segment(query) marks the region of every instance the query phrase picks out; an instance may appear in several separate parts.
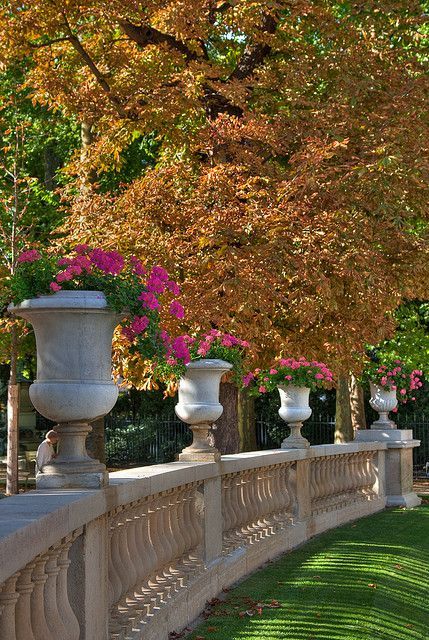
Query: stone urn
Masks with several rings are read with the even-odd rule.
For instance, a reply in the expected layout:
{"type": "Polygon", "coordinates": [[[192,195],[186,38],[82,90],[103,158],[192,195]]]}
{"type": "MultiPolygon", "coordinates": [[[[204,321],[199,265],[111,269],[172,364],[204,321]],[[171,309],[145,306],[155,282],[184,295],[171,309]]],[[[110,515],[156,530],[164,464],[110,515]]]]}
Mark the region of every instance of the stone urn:
{"type": "Polygon", "coordinates": [[[278,388],[280,396],[281,406],[279,410],[279,415],[289,426],[291,430],[291,434],[282,441],[281,448],[285,449],[294,448],[308,448],[310,445],[309,441],[301,435],[301,430],[303,422],[311,416],[312,411],[309,405],[309,400],[310,388],[291,385],[279,385],[278,388]]]}
{"type": "Polygon", "coordinates": [[[388,414],[397,406],[398,402],[396,392],[396,390],[385,390],[380,386],[371,382],[370,383],[370,398],[369,402],[371,407],[379,414],[379,419],[372,423],[370,429],[396,429],[397,425],[392,421],[389,418],[388,414]]]}
{"type": "Polygon", "coordinates": [[[179,380],[178,403],[175,407],[175,412],[180,419],[189,425],[193,433],[193,441],[191,445],[183,450],[179,457],[180,461],[220,461],[220,452],[210,444],[208,436],[213,424],[223,413],[223,407],[219,401],[220,382],[223,374],[232,369],[232,364],[218,359],[202,359],[193,361],[186,365],[186,374],[179,380]]]}
{"type": "Polygon", "coordinates": [[[26,300],[16,306],[11,305],[8,310],[32,324],[35,333],[37,352],[37,377],[29,390],[31,401],[39,413],[58,424],[55,429],[59,434],[58,455],[37,474],[36,481],[37,488],[83,487],[90,488],[102,487],[108,483],[108,474],[104,465],[88,456],[85,443],[87,435],[91,430],[90,423],[106,414],[113,408],[118,396],[118,389],[112,380],[111,367],[112,334],[121,317],[108,309],[104,293],[97,291],[61,291],[54,294],[26,300]]]}

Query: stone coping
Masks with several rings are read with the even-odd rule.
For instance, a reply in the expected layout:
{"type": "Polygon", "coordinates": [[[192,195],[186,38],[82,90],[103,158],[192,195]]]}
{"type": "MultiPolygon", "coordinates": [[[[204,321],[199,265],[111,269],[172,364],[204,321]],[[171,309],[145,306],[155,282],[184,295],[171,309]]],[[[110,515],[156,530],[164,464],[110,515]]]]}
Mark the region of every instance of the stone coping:
{"type": "Polygon", "coordinates": [[[220,463],[199,463],[175,462],[119,471],[110,474],[110,486],[99,490],[69,489],[36,490],[10,497],[0,501],[0,584],[9,577],[51,546],[73,531],[94,520],[117,507],[151,495],[193,482],[199,482],[224,474],[286,462],[353,452],[386,449],[386,443],[369,442],[363,443],[352,442],[338,445],[322,445],[304,449],[279,449],[222,456],[220,463]]]}

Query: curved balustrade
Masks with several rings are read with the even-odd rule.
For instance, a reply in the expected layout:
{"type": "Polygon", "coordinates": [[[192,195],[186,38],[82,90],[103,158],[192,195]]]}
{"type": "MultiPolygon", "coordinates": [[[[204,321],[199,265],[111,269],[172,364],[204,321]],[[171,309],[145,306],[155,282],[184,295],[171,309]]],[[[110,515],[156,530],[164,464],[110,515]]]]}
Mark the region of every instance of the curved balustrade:
{"type": "Polygon", "coordinates": [[[0,639],[5,640],[167,640],[169,632],[181,630],[201,612],[206,602],[217,595],[221,590],[273,557],[298,545],[319,532],[384,508],[387,446],[379,442],[363,442],[344,445],[325,445],[304,450],[278,450],[223,456],[219,463],[174,463],[112,473],[109,486],[101,490],[35,491],[0,502],[0,639]]]}

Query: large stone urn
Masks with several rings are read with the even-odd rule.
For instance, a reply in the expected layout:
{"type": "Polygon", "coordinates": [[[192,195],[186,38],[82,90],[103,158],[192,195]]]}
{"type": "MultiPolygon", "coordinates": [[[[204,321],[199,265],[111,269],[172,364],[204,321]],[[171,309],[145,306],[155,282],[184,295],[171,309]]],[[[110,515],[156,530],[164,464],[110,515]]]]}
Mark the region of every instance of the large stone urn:
{"type": "Polygon", "coordinates": [[[281,404],[279,411],[280,416],[289,426],[291,430],[291,434],[282,441],[281,448],[285,449],[294,448],[308,448],[310,445],[309,441],[301,435],[301,429],[304,421],[311,416],[312,411],[309,405],[309,400],[310,388],[291,385],[279,385],[278,388],[280,396],[281,404]]]}
{"type": "Polygon", "coordinates": [[[220,452],[210,444],[208,436],[213,424],[223,413],[223,407],[219,401],[220,382],[223,374],[232,369],[232,365],[225,361],[217,359],[202,359],[193,361],[186,365],[186,374],[180,379],[178,394],[179,401],[174,410],[179,418],[189,425],[193,433],[193,441],[191,445],[183,450],[179,457],[180,461],[220,461],[220,452]]]}
{"type": "Polygon", "coordinates": [[[111,377],[112,332],[121,319],[119,315],[109,310],[103,293],[96,291],[61,291],[54,294],[27,300],[16,306],[10,305],[10,311],[31,323],[35,332],[37,351],[37,377],[30,389],[30,398],[37,411],[47,418],[57,423],[55,429],[59,434],[58,455],[37,474],[36,481],[37,488],[83,487],[90,488],[102,487],[108,483],[108,475],[104,465],[88,456],[85,443],[87,435],[91,430],[90,423],[106,414],[113,408],[118,396],[118,389],[111,377]]]}
{"type": "Polygon", "coordinates": [[[379,414],[379,419],[372,423],[370,427],[372,429],[396,429],[397,425],[391,420],[390,421],[388,414],[398,405],[396,390],[385,390],[380,386],[371,382],[370,385],[370,398],[369,402],[371,407],[379,414]]]}

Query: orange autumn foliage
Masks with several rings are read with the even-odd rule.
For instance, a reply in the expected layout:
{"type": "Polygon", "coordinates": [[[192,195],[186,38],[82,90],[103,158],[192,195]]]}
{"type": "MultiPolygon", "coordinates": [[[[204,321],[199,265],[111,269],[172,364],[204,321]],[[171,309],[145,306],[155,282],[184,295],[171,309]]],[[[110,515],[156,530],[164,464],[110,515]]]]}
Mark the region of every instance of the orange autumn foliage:
{"type": "Polygon", "coordinates": [[[394,331],[391,313],[403,299],[429,297],[428,193],[429,125],[424,116],[428,96],[422,7],[412,0],[369,2],[206,0],[117,1],[37,0],[28,4],[10,0],[0,14],[0,57],[7,65],[13,47],[14,55],[31,55],[35,62],[28,80],[36,100],[93,124],[97,135],[88,153],[75,161],[68,171],[86,175],[122,165],[123,152],[136,137],[155,133],[159,144],[159,162],[114,193],[101,192],[95,185],[77,194],[70,192],[71,213],[64,227],[70,240],[97,243],[162,263],[182,281],[187,316],[184,330],[216,326],[233,332],[254,344],[254,353],[264,364],[278,352],[321,358],[337,370],[353,368],[366,343],[377,343],[394,331]]]}

